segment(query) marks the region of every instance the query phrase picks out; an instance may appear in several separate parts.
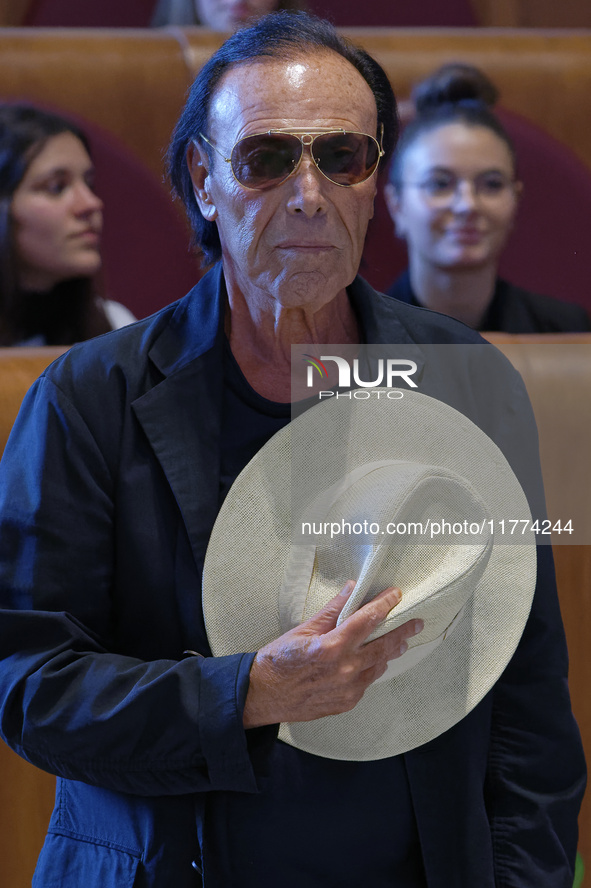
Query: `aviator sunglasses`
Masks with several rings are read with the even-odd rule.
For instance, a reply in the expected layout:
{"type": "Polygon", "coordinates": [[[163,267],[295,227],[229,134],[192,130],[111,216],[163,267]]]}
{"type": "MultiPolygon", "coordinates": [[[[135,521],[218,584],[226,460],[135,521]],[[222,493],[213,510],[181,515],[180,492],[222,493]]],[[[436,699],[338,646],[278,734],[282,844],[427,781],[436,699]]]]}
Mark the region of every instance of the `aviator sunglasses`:
{"type": "MultiPolygon", "coordinates": [[[[218,153],[226,163],[230,163],[233,175],[239,184],[252,190],[263,190],[279,185],[296,172],[300,165],[305,149],[309,149],[310,155],[315,165],[325,178],[340,186],[352,186],[365,181],[373,175],[384,152],[381,145],[375,138],[367,134],[332,128],[328,129],[313,129],[304,131],[291,129],[274,129],[244,137],[235,144],[228,159],[206,136],[200,133],[200,137],[218,153]]],[[[380,143],[383,136],[383,124],[380,130],[380,143]]]]}

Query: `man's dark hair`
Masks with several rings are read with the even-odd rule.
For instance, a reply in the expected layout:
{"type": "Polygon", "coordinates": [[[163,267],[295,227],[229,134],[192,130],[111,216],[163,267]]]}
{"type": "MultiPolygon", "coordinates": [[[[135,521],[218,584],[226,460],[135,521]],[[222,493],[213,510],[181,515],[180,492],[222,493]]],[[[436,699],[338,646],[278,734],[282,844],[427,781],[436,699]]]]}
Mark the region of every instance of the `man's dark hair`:
{"type": "MultiPolygon", "coordinates": [[[[331,51],[340,55],[352,64],[368,84],[375,98],[378,118],[378,130],[383,124],[383,145],[386,162],[393,151],[398,134],[398,118],[393,91],[384,70],[369,54],[342,37],[330,23],[304,12],[290,12],[285,11],[268,14],[249,27],[238,31],[228,39],[199,72],[191,88],[187,101],[173,134],[167,156],[168,173],[173,187],[173,193],[183,201],[192,226],[195,245],[201,249],[206,264],[221,258],[221,247],[216,224],[204,219],[197,204],[186,159],[187,150],[192,141],[208,131],[208,115],[212,99],[221,78],[230,69],[240,64],[268,58],[290,61],[304,54],[326,51],[331,51]]],[[[211,159],[211,149],[205,144],[205,149],[211,159]]]]}

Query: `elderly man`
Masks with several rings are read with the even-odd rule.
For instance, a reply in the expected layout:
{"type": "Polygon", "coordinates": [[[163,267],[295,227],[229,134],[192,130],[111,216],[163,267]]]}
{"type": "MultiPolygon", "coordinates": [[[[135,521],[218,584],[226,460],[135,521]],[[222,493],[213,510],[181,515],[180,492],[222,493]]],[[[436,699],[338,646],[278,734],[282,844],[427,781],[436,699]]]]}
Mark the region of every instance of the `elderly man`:
{"type": "MultiPolygon", "coordinates": [[[[133,327],[73,349],[43,375],[25,402],[3,460],[0,482],[0,601],[5,610],[0,626],[2,735],[22,756],[58,776],[57,804],[37,870],[36,885],[66,888],[118,885],[226,888],[270,885],[423,888],[569,885],[576,846],[576,818],[584,781],[583,755],[568,701],[564,642],[547,552],[531,616],[514,659],[492,691],[458,724],[414,751],[367,761],[346,761],[317,756],[277,739],[278,722],[301,723],[352,710],[390,661],[401,658],[424,623],[414,618],[367,644],[368,636],[401,599],[400,590],[389,587],[336,626],[352,586],[348,585],[313,617],[253,652],[211,657],[200,602],[201,575],[208,541],[222,501],[245,465],[290,419],[291,386],[291,343],[480,343],[478,335],[452,320],[382,298],[356,276],[376,190],[376,169],[395,141],[395,104],[385,73],[367,54],[346,44],[328,24],[304,15],[283,14],[268,17],[231,37],[199,74],[174,135],[169,155],[173,182],[189,211],[198,243],[214,267],[185,299],[133,327]]],[[[510,448],[510,432],[501,412],[487,430],[510,448]]],[[[251,526],[252,547],[265,547],[265,528],[251,526]]],[[[528,410],[509,371],[512,383],[512,408],[528,410]]],[[[467,372],[458,384],[478,414],[467,372]]]]}

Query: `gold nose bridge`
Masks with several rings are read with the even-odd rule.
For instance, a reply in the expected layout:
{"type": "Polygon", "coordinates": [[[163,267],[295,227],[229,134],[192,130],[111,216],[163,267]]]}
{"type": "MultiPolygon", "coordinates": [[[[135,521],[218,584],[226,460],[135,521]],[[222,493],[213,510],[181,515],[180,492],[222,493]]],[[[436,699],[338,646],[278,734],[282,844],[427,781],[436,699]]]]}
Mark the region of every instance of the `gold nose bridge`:
{"type": "Polygon", "coordinates": [[[301,166],[304,155],[307,149],[314,168],[320,173],[323,178],[328,178],[321,170],[313,154],[312,147],[317,136],[325,133],[296,133],[292,132],[288,135],[296,136],[299,140],[302,146],[302,150],[296,164],[288,177],[289,178],[297,172],[301,166]]]}

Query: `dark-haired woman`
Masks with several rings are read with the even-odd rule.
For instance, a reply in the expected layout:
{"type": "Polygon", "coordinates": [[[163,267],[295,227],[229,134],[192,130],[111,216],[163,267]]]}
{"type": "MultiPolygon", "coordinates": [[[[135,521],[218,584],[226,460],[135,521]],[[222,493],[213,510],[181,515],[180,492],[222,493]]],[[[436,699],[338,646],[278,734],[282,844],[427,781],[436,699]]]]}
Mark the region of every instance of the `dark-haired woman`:
{"type": "Polygon", "coordinates": [[[499,260],[517,212],[522,185],[517,177],[515,151],[510,139],[492,108],[498,96],[495,86],[476,68],[458,64],[444,66],[416,87],[413,96],[417,114],[404,133],[391,166],[390,179],[384,194],[398,235],[406,240],[410,266],[388,291],[397,299],[448,314],[476,329],[517,333],[578,332],[591,330],[590,319],[583,307],[526,291],[497,277],[499,260]]]}
{"type": "Polygon", "coordinates": [[[128,324],[135,318],[123,305],[99,298],[95,279],[102,265],[100,248],[104,206],[94,190],[94,170],[85,136],[75,125],[58,116],[30,106],[7,105],[0,107],[0,346],[27,345],[68,345],[128,324]]]}

